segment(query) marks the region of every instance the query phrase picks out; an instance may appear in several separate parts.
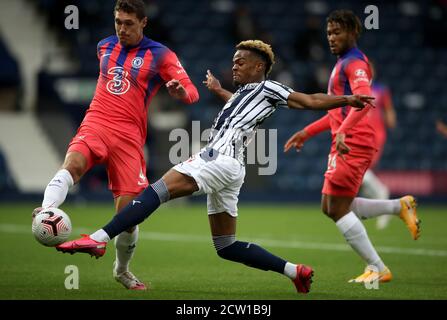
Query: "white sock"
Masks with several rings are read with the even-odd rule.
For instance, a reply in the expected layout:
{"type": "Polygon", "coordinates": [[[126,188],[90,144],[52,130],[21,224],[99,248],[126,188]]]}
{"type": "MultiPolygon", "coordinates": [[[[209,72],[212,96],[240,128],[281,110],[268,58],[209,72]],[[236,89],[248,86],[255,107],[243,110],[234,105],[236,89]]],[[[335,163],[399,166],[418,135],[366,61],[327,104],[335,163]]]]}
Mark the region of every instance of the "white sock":
{"type": "Polygon", "coordinates": [[[365,228],[361,222],[355,214],[351,211],[336,222],[336,225],[352,248],[353,248],[368,265],[372,265],[376,267],[380,272],[384,270],[385,266],[381,259],[372,245],[369,239],[365,228]]]}
{"type": "Polygon", "coordinates": [[[125,231],[120,234],[115,238],[116,256],[116,270],[118,274],[123,272],[128,271],[129,263],[133,256],[136,244],[138,237],[139,229],[137,225],[135,229],[131,234],[125,231]]]}
{"type": "Polygon", "coordinates": [[[109,236],[103,229],[100,229],[90,235],[90,238],[98,242],[108,242],[110,241],[110,237],[109,236]]]}
{"type": "Polygon", "coordinates": [[[297,275],[297,270],[296,267],[298,266],[289,262],[287,262],[285,266],[283,274],[285,275],[291,279],[295,279],[297,275]]]}
{"type": "Polygon", "coordinates": [[[60,169],[56,174],[52,180],[50,181],[45,190],[42,205],[43,208],[50,207],[58,207],[65,201],[69,188],[74,185],[73,179],[69,171],[65,169],[60,169]]]}
{"type": "Polygon", "coordinates": [[[380,180],[374,173],[372,170],[368,169],[365,174],[363,178],[361,189],[361,194],[367,198],[376,199],[389,199],[390,193],[388,187],[384,184],[380,180]]]}
{"type": "Polygon", "coordinates": [[[383,215],[399,215],[401,208],[400,199],[386,200],[380,200],[361,198],[357,197],[351,202],[350,210],[354,212],[358,217],[362,219],[366,219],[375,217],[383,215]]]}

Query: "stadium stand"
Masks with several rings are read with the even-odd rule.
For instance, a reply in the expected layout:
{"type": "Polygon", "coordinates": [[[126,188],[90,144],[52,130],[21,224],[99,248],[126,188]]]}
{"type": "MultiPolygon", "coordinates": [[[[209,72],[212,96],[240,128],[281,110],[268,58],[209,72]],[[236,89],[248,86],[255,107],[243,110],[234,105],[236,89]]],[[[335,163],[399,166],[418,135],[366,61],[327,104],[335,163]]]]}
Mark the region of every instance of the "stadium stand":
{"type": "Polygon", "coordinates": [[[16,187],[13,178],[11,177],[7,162],[1,149],[0,150],[0,191],[1,193],[6,192],[16,191],[16,187]]]}
{"type": "MultiPolygon", "coordinates": [[[[366,30],[358,46],[374,60],[379,71],[379,79],[391,88],[398,119],[398,127],[390,134],[378,172],[424,172],[431,176],[431,172],[447,172],[447,154],[446,141],[436,133],[434,122],[446,113],[447,93],[444,89],[447,75],[447,46],[442,32],[446,31],[445,23],[438,25],[439,29],[434,29],[430,11],[437,2],[413,1],[376,1],[380,9],[380,30],[366,30]]],[[[223,70],[231,68],[231,60],[236,40],[229,30],[233,22],[232,10],[218,10],[217,1],[199,0],[171,0],[167,1],[147,1],[150,8],[160,14],[154,31],[149,23],[147,35],[155,40],[166,41],[178,54],[193,80],[199,88],[201,99],[198,105],[184,109],[190,120],[200,120],[203,128],[209,126],[221,105],[201,84],[207,69],[213,70],[221,80],[225,75],[223,70]]],[[[48,25],[59,34],[59,38],[70,43],[70,56],[80,63],[76,74],[56,75],[44,72],[40,74],[39,108],[61,105],[71,115],[74,127],[78,125],[86,109],[97,72],[96,43],[113,32],[112,10],[114,1],[92,0],[30,0],[46,17],[48,25]],[[68,3],[80,7],[80,31],[66,30],[61,15],[54,13],[61,11],[68,3]],[[80,99],[69,100],[62,95],[57,85],[64,78],[74,78],[84,95],[80,99]]],[[[323,65],[330,69],[335,62],[326,47],[318,61],[311,60],[305,55],[295,54],[299,48],[295,41],[306,36],[306,22],[309,16],[320,21],[321,40],[325,46],[325,17],[329,11],[342,7],[348,7],[365,19],[365,3],[353,0],[349,0],[338,3],[322,0],[317,1],[249,0],[244,3],[255,17],[260,29],[267,31],[284,69],[291,73],[295,90],[306,90],[318,67],[323,65]]],[[[311,112],[295,112],[279,110],[262,128],[278,130],[278,170],[274,176],[249,178],[246,187],[247,195],[251,189],[276,192],[319,196],[329,148],[329,134],[324,134],[308,142],[300,155],[282,153],[282,145],[291,134],[319,116],[311,112]]],[[[441,13],[445,14],[447,8],[437,5],[441,13]]],[[[226,1],[231,3],[235,7],[238,1],[226,1]]],[[[253,177],[254,168],[249,168],[253,177]]],[[[440,190],[446,195],[447,190],[440,190]]]]}
{"type": "Polygon", "coordinates": [[[0,68],[0,101],[3,101],[0,105],[0,111],[13,111],[18,109],[19,99],[19,95],[21,88],[21,81],[18,63],[11,53],[9,51],[4,41],[0,34],[0,61],[2,61],[2,68],[0,68]]]}

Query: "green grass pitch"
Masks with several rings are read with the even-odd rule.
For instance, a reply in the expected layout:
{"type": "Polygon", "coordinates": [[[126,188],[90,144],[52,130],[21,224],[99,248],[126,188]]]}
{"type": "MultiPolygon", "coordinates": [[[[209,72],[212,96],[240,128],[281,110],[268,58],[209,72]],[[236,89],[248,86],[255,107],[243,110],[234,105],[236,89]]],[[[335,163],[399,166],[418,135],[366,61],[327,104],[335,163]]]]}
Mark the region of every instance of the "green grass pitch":
{"type": "MultiPolygon", "coordinates": [[[[418,213],[422,221],[422,234],[419,240],[413,241],[404,224],[396,217],[384,231],[375,230],[375,220],[365,222],[370,237],[387,266],[392,270],[394,277],[392,282],[380,285],[377,290],[347,283],[350,278],[359,275],[365,266],[360,259],[345,243],[334,224],[320,212],[318,205],[259,205],[241,204],[239,211],[237,239],[258,243],[274,253],[292,262],[310,264],[315,270],[314,282],[311,291],[308,295],[297,294],[291,282],[282,275],[258,270],[220,259],[216,254],[212,245],[205,205],[176,204],[162,207],[140,226],[140,239],[131,269],[140,279],[150,285],[151,289],[145,292],[134,292],[126,290],[112,278],[112,264],[115,256],[114,247],[111,243],[105,256],[97,260],[85,254],[68,255],[38,244],[31,234],[31,218],[32,204],[0,205],[0,299],[149,299],[153,300],[226,299],[262,300],[267,299],[293,300],[306,299],[447,299],[447,211],[445,207],[433,207],[420,204],[418,213]],[[64,268],[69,265],[76,265],[79,271],[79,289],[67,290],[64,285],[67,275],[64,268]]],[[[92,232],[106,223],[113,213],[113,206],[89,204],[85,207],[65,205],[61,207],[70,215],[74,229],[70,239],[76,238],[80,232],[92,232]]]]}

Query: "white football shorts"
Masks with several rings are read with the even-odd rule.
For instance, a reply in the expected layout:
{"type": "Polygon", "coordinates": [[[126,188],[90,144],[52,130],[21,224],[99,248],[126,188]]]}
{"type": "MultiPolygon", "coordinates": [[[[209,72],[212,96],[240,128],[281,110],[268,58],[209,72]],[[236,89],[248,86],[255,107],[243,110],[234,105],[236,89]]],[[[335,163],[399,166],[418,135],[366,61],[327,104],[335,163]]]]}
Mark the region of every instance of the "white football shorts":
{"type": "Polygon", "coordinates": [[[193,195],[207,194],[207,199],[208,215],[225,212],[237,218],[237,206],[240,189],[243,184],[245,175],[245,168],[239,161],[232,157],[220,153],[214,149],[204,148],[198,153],[192,156],[187,160],[174,166],[173,169],[183,174],[190,176],[195,179],[199,189],[193,195]]]}

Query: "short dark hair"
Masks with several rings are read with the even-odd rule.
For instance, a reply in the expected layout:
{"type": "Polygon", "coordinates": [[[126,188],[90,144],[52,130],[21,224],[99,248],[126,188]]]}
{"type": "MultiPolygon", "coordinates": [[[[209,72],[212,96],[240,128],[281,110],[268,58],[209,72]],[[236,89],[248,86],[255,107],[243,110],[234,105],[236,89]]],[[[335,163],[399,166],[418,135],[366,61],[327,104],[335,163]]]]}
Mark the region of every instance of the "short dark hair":
{"type": "Polygon", "coordinates": [[[128,13],[135,13],[138,19],[141,20],[146,17],[145,9],[145,5],[143,1],[141,0],[117,0],[114,10],[114,14],[118,11],[122,11],[128,13]]]}
{"type": "Polygon", "coordinates": [[[339,23],[341,27],[349,32],[353,32],[357,40],[362,32],[362,25],[360,20],[351,10],[347,10],[341,9],[343,10],[338,10],[332,11],[326,19],[327,23],[339,23]]]}

